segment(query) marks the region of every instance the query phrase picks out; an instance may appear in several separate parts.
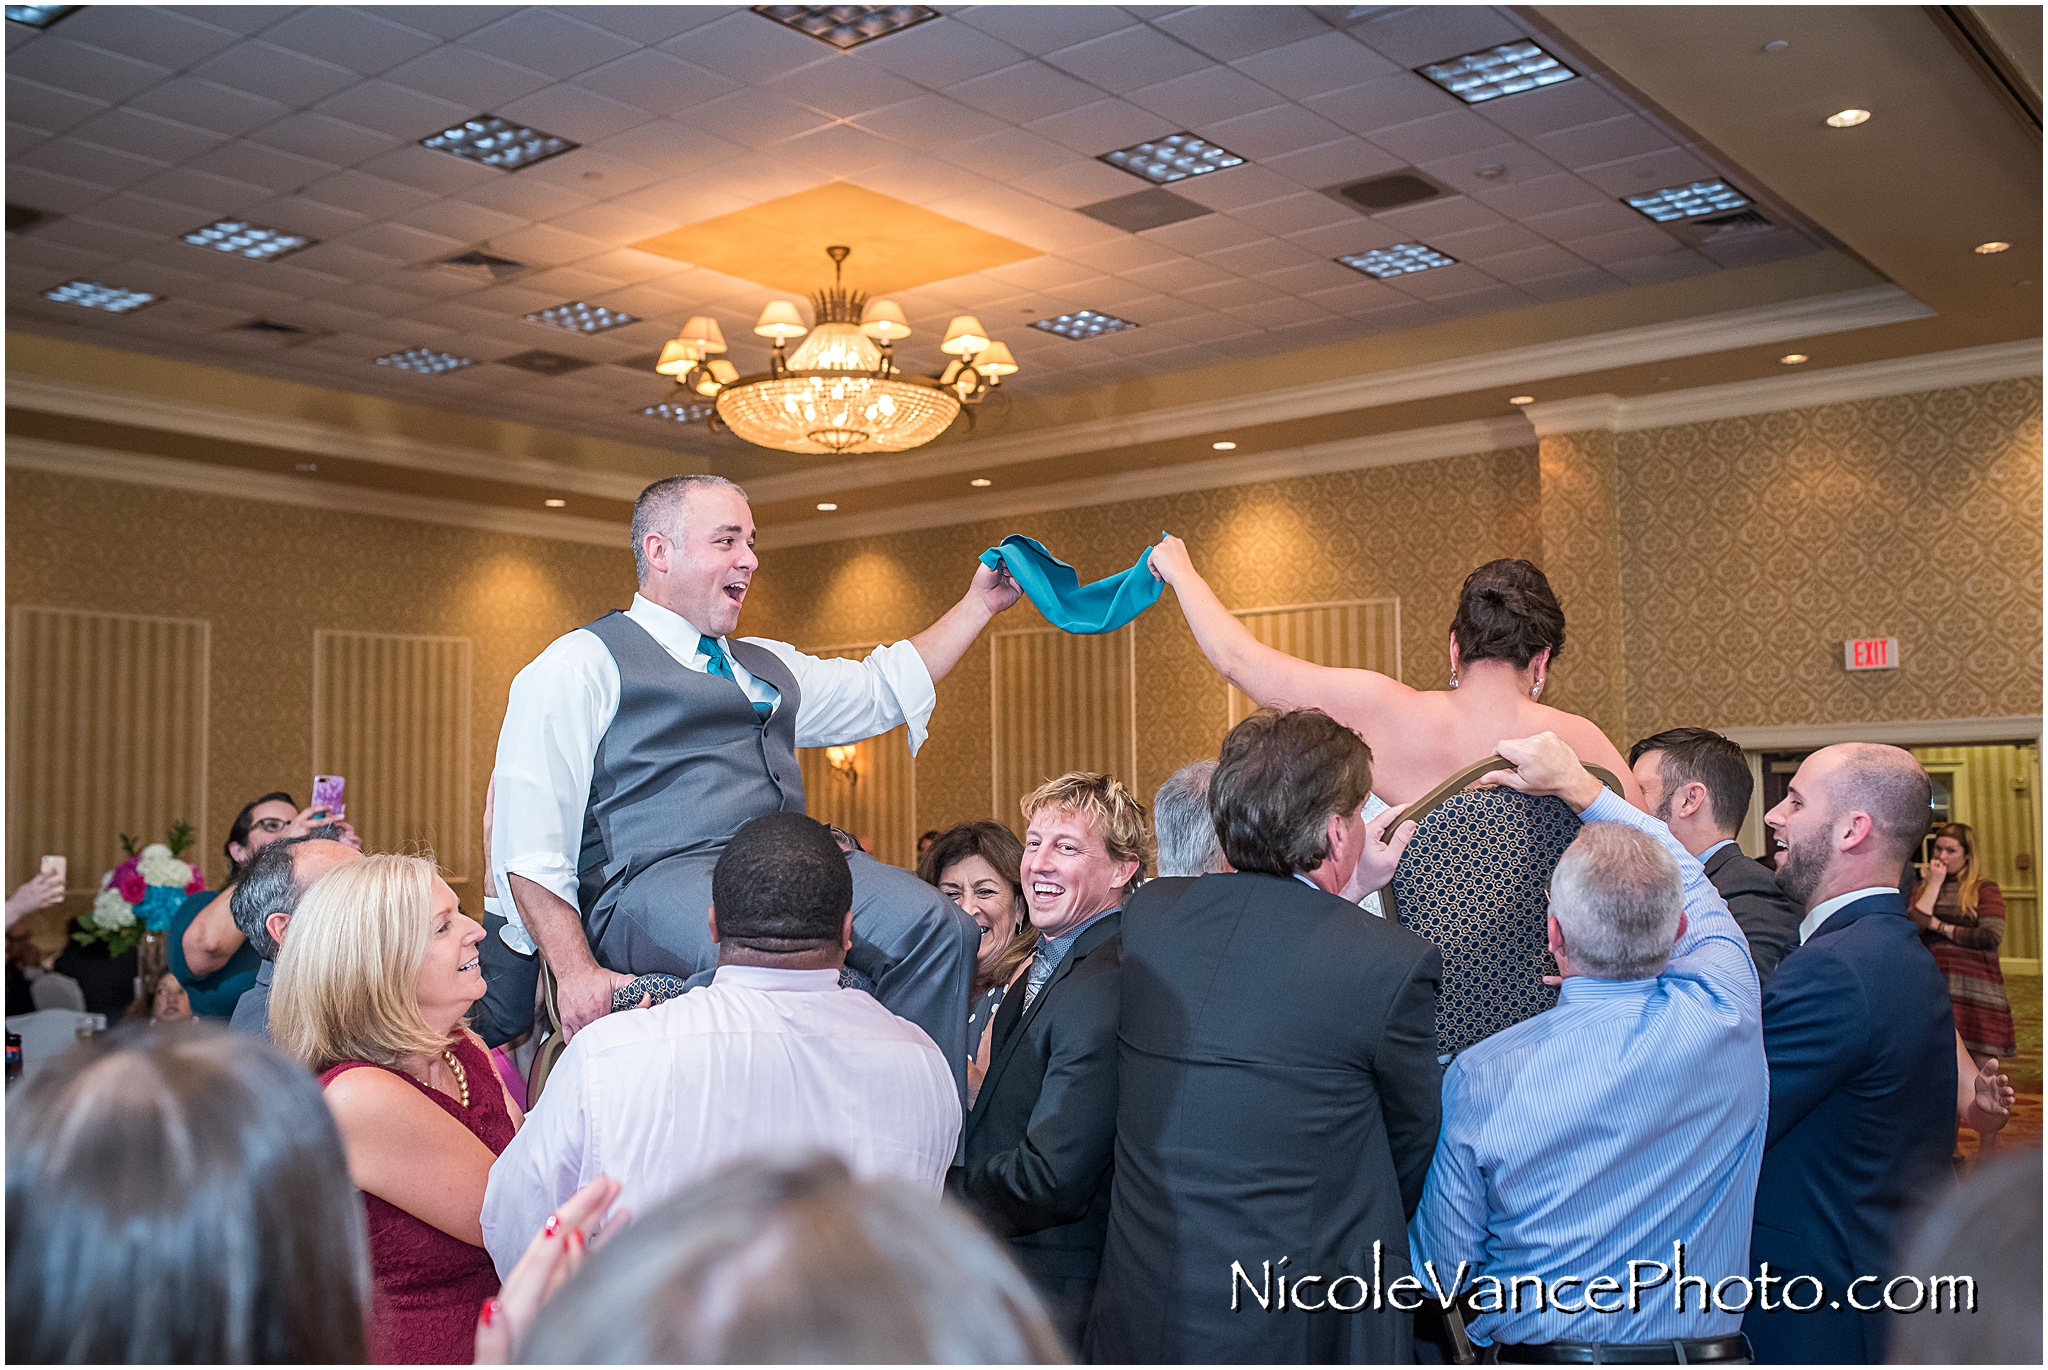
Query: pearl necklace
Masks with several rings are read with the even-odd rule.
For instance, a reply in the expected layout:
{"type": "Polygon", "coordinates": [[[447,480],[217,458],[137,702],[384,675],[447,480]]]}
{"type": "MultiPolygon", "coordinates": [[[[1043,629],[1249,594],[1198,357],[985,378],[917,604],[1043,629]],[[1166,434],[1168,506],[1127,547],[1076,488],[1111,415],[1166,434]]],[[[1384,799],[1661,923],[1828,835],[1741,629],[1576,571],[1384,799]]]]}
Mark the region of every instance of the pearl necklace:
{"type": "Polygon", "coordinates": [[[466,1110],[470,1102],[470,1088],[465,1069],[451,1050],[444,1048],[441,1055],[453,1072],[458,1086],[460,1106],[466,1110]]]}

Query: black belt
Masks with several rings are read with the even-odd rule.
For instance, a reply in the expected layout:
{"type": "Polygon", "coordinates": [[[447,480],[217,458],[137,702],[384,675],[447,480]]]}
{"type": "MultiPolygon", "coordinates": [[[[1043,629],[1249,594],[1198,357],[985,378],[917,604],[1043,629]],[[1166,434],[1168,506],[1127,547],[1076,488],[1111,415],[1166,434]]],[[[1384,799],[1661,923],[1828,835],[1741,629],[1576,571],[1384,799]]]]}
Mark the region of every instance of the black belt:
{"type": "Polygon", "coordinates": [[[1745,1336],[1739,1333],[1719,1337],[1626,1344],[1561,1341],[1543,1344],[1498,1344],[1493,1349],[1497,1363],[1580,1364],[1700,1364],[1749,1360],[1752,1354],[1745,1336]]]}

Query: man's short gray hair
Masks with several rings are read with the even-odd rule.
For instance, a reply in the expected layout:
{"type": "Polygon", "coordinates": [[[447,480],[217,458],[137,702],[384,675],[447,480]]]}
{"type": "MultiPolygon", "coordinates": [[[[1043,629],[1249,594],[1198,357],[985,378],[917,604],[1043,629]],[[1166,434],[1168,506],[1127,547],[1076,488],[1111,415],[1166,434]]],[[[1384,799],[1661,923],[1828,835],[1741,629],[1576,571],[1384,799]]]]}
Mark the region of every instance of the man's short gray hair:
{"type": "Polygon", "coordinates": [[[644,489],[636,499],[632,521],[632,545],[637,583],[646,584],[649,572],[644,547],[645,536],[651,532],[660,532],[675,540],[681,537],[688,494],[696,488],[720,487],[734,491],[745,499],[745,491],[732,481],[715,475],[693,474],[671,476],[655,482],[644,489]]]}
{"type": "Polygon", "coordinates": [[[229,911],[235,925],[262,960],[275,962],[281,949],[267,929],[267,919],[273,912],[293,916],[308,886],[296,878],[295,849],[312,840],[340,840],[340,828],[324,823],[305,836],[273,841],[258,851],[244,867],[229,899],[229,911]]]}
{"type": "Polygon", "coordinates": [[[1551,880],[1551,914],[1558,919],[1568,956],[1579,971],[1599,980],[1649,979],[1661,973],[1669,961],[1683,909],[1682,881],[1675,859],[1652,836],[1620,823],[1588,823],[1561,859],[1551,880]]]}
{"type": "Polygon", "coordinates": [[[1158,855],[1158,869],[1161,876],[1196,876],[1228,869],[1209,809],[1210,782],[1219,762],[1213,759],[1197,761],[1174,772],[1157,790],[1152,812],[1158,855]]]}

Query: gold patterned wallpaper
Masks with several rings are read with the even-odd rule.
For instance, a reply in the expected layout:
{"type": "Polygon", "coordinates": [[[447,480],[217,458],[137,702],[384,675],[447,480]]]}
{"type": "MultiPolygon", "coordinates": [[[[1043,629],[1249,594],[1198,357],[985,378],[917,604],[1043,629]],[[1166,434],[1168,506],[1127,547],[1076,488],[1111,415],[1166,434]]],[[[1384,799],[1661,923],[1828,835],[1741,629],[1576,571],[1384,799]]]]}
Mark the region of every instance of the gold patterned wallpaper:
{"type": "Polygon", "coordinates": [[[1618,518],[1617,434],[1605,429],[1545,436],[1540,443],[1542,555],[1537,559],[1567,615],[1566,642],[1554,686],[1547,675],[1543,700],[1554,707],[1585,715],[1612,736],[1626,730],[1626,666],[1623,635],[1623,591],[1620,566],[1621,542],[1618,518]]]}

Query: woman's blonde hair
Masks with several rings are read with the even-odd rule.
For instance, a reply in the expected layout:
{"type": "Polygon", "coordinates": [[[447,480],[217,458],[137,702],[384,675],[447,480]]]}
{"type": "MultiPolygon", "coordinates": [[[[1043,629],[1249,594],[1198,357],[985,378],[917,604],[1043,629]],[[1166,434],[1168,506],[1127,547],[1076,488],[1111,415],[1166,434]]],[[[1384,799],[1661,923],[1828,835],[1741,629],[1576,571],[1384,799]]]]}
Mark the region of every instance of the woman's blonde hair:
{"type": "Polygon", "coordinates": [[[1969,824],[1951,823],[1936,828],[1933,835],[1937,839],[1946,837],[1956,841],[1963,851],[1965,859],[1963,866],[1957,877],[1959,907],[1966,913],[1976,914],[1979,898],[1979,890],[1982,878],[1974,832],[1969,824]]]}
{"type": "Polygon", "coordinates": [[[430,936],[430,916],[436,868],[431,859],[383,853],[336,866],[306,890],[276,961],[269,1020],[274,1045],[320,1071],[347,1060],[392,1066],[408,1057],[444,1050],[451,1038],[435,1032],[424,1019],[418,1003],[418,977],[430,936]]]}

